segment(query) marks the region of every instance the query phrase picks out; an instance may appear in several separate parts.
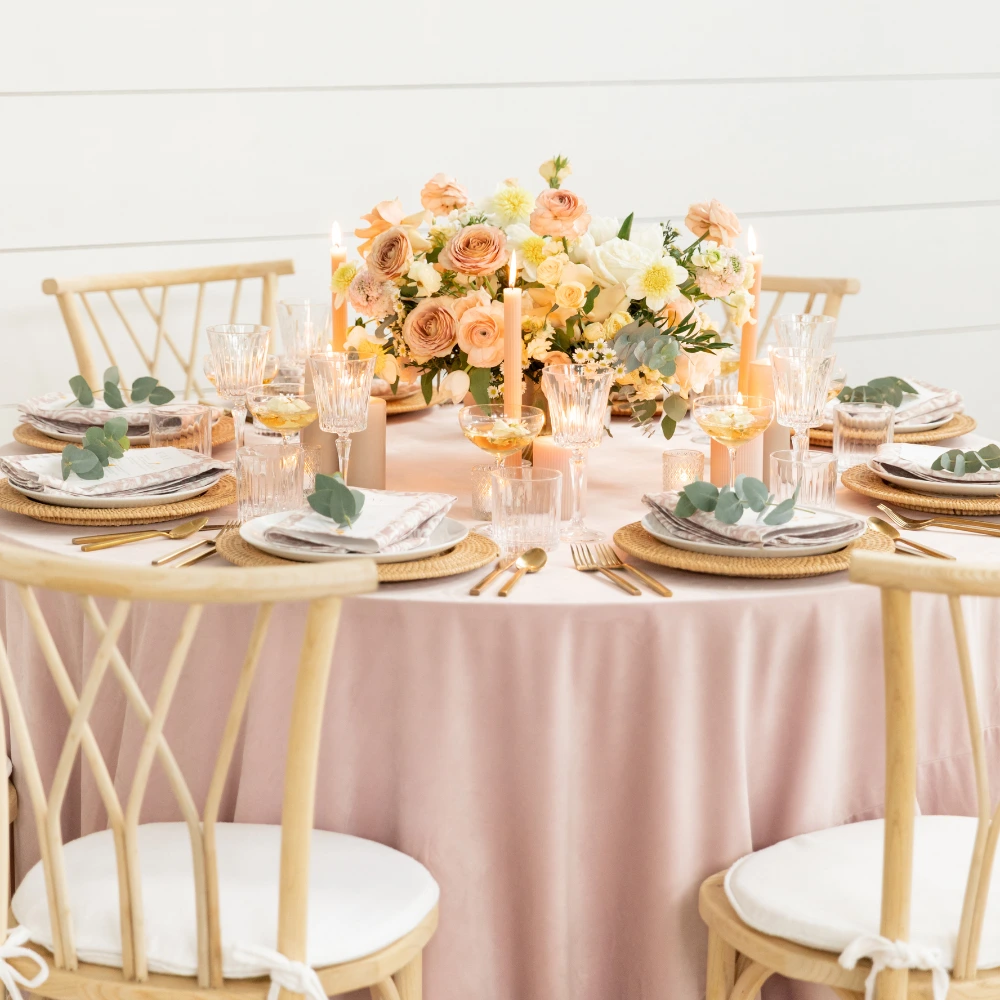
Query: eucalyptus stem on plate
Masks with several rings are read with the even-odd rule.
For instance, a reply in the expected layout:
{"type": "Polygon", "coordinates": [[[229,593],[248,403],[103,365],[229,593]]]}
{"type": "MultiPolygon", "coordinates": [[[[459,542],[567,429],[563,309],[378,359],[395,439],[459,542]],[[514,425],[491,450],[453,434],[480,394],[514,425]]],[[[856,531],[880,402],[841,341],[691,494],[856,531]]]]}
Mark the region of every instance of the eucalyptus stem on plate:
{"type": "Polygon", "coordinates": [[[772,526],[786,523],[793,518],[799,492],[798,486],[792,496],[776,504],[773,496],[761,480],[741,474],[736,477],[734,487],[724,486],[720,488],[709,482],[699,480],[686,486],[681,492],[674,512],[677,517],[687,518],[699,511],[715,514],[716,519],[727,524],[735,524],[740,521],[745,510],[750,509],[758,514],[757,522],[772,526]],[[766,513],[768,507],[774,508],[766,513]]]}
{"type": "MultiPolygon", "coordinates": [[[[130,393],[131,403],[147,401],[152,405],[162,405],[168,403],[175,398],[175,394],[165,386],[160,385],[159,380],[151,376],[143,376],[133,381],[130,393]]],[[[120,376],[117,366],[111,366],[103,373],[103,397],[108,406],[114,409],[120,409],[129,405],[122,396],[119,384],[120,376]]],[[[83,376],[78,374],[69,379],[69,384],[74,396],[74,402],[86,408],[94,405],[95,393],[83,376]]]]}
{"type": "Polygon", "coordinates": [[[364,505],[365,498],[361,491],[347,487],[340,472],[333,475],[317,474],[314,492],[307,498],[310,506],[316,512],[335,521],[339,526],[351,526],[359,516],[364,505]]]}
{"type": "Polygon", "coordinates": [[[71,473],[75,473],[79,478],[87,480],[101,480],[104,475],[104,468],[108,466],[111,460],[121,458],[131,445],[127,437],[128,423],[124,417],[113,417],[101,427],[93,426],[88,428],[84,434],[82,445],[68,444],[61,453],[61,469],[63,481],[67,479],[71,473]]]}

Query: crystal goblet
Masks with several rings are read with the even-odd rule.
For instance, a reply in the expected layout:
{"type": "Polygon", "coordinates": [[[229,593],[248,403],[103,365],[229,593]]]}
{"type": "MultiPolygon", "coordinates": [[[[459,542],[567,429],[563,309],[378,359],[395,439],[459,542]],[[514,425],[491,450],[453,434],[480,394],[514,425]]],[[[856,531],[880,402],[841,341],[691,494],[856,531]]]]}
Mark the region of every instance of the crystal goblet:
{"type": "Polygon", "coordinates": [[[828,395],[828,389],[836,356],[828,353],[816,353],[809,349],[781,348],[771,347],[769,351],[772,367],[778,424],[793,429],[793,450],[804,456],[809,450],[809,428],[822,425],[828,395]]]}
{"type": "Polygon", "coordinates": [[[236,447],[241,447],[243,443],[243,431],[247,409],[246,396],[249,389],[264,382],[270,332],[270,327],[246,324],[225,324],[207,327],[207,333],[215,376],[214,383],[220,395],[228,400],[233,415],[236,447]]]}
{"type": "Polygon", "coordinates": [[[312,375],[320,426],[323,431],[335,434],[340,471],[346,484],[348,477],[348,466],[351,440],[350,435],[366,429],[370,395],[376,357],[359,358],[356,354],[337,352],[311,355],[308,362],[312,375]]]}
{"type": "Polygon", "coordinates": [[[320,353],[331,344],[330,307],[331,303],[329,297],[321,300],[301,299],[287,299],[277,302],[277,313],[283,351],[286,360],[292,364],[303,367],[310,356],[320,353]]]}
{"type": "Polygon", "coordinates": [[[825,354],[831,352],[836,328],[836,318],[820,314],[786,314],[775,317],[774,324],[776,346],[781,349],[804,350],[813,353],[825,354]]]}

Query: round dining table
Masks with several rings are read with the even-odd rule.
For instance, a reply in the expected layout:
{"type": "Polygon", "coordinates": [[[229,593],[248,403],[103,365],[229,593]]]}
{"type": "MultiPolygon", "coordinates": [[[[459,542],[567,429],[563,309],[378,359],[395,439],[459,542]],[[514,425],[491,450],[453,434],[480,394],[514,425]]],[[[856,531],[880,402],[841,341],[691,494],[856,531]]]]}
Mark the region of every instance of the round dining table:
{"type": "MultiPolygon", "coordinates": [[[[440,927],[425,954],[425,991],[429,1000],[608,1000],[621,997],[696,1000],[703,995],[707,934],[696,909],[700,882],[752,851],[795,834],[881,815],[884,786],[882,657],[879,594],[849,581],[846,573],[792,580],[726,578],[642,566],[673,590],[673,597],[626,595],[597,574],[575,572],[567,545],[559,545],[542,571],[521,581],[508,598],[468,595],[483,570],[432,581],[381,585],[375,593],[345,601],[330,683],[317,793],[316,826],[382,841],[422,861],[441,885],[440,927]]],[[[914,618],[920,716],[918,798],[924,812],[974,813],[974,793],[955,654],[945,598],[917,595],[914,618]]],[[[275,615],[225,797],[223,819],[278,822],[291,690],[303,614],[292,604],[275,615]]],[[[203,800],[247,636],[250,610],[214,607],[204,615],[165,729],[197,800],[203,800]]],[[[387,434],[387,488],[446,492],[458,497],[451,515],[472,525],[471,472],[485,457],[461,436],[455,407],[443,406],[390,418],[387,434]]],[[[588,522],[609,534],[643,516],[642,495],[660,489],[663,449],[697,446],[683,430],[669,443],[616,419],[611,436],[589,455],[588,522]]],[[[6,586],[2,625],[30,722],[44,729],[42,773],[52,775],[67,719],[14,590],[6,586]]],[[[143,565],[184,543],[158,540],[83,554],[69,540],[87,529],[52,525],[0,511],[0,541],[94,561],[143,565]]],[[[1000,644],[1000,617],[991,600],[965,599],[987,747],[994,767],[1000,765],[1000,690],[993,661],[1000,644]]],[[[180,618],[176,607],[137,606],[119,646],[148,699],[154,697],[180,618]]],[[[78,685],[97,646],[74,597],[46,593],[45,608],[58,612],[54,638],[78,685]]],[[[143,729],[112,690],[91,722],[108,761],[132,761],[143,729]]],[[[103,828],[107,819],[86,769],[76,775],[63,820],[66,837],[103,828]]],[[[918,538],[963,559],[1000,560],[1000,538],[927,529],[918,538]]],[[[24,789],[14,836],[18,879],[39,856],[24,789]]],[[[163,775],[156,773],[146,795],[143,820],[177,819],[177,809],[163,775]]],[[[874,501],[839,489],[838,506],[862,515],[876,513],[874,501]]],[[[129,789],[129,764],[112,772],[122,795],[129,789]]],[[[970,436],[948,443],[978,448],[986,439],[970,436]]],[[[787,986],[771,982],[764,993],[780,996],[787,986]]],[[[11,752],[18,785],[19,749],[11,752]]],[[[225,508],[212,521],[236,516],[225,508]]]]}

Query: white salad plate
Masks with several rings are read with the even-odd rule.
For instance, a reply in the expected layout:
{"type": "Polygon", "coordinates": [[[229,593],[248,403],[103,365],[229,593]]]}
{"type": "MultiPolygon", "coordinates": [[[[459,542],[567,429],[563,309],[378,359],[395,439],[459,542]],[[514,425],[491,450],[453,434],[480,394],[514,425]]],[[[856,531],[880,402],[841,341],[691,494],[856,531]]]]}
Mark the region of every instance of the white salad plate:
{"type": "MultiPolygon", "coordinates": [[[[704,554],[750,558],[771,558],[821,555],[844,549],[851,542],[842,540],[816,545],[794,545],[766,548],[747,545],[685,540],[670,534],[661,526],[652,513],[647,513],[642,519],[641,523],[645,530],[659,540],[675,548],[704,554]]],[[[865,532],[864,524],[859,524],[858,537],[865,532]]]]}
{"type": "Polygon", "coordinates": [[[209,482],[190,489],[160,494],[145,494],[141,496],[111,497],[98,497],[74,496],[55,492],[46,488],[40,491],[32,491],[19,487],[8,479],[8,484],[19,493],[32,500],[57,506],[91,509],[110,509],[153,506],[172,503],[191,499],[205,493],[215,483],[209,482]]]}
{"type": "Polygon", "coordinates": [[[240,534],[244,541],[270,555],[303,562],[319,562],[363,558],[371,558],[377,563],[407,562],[425,558],[449,550],[467,537],[469,529],[459,521],[449,518],[444,518],[423,546],[408,551],[388,554],[336,553],[320,553],[298,546],[270,541],[265,538],[266,531],[288,516],[288,512],[280,512],[255,518],[241,525],[240,534]]]}
{"type": "Polygon", "coordinates": [[[891,474],[869,462],[867,467],[882,479],[892,484],[913,492],[936,495],[962,497],[1000,497],[1000,482],[986,483],[978,482],[959,482],[931,481],[904,475],[902,476],[891,474]]]}

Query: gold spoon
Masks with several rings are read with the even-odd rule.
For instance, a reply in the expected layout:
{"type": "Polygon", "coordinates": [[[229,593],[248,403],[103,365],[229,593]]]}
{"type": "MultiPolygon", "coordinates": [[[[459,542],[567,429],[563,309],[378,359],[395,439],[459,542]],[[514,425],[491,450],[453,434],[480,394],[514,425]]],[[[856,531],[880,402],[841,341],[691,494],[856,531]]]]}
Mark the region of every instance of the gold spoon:
{"type": "Polygon", "coordinates": [[[516,571],[509,581],[499,590],[499,596],[506,597],[521,578],[527,573],[534,573],[543,568],[547,561],[547,555],[544,549],[538,548],[533,548],[520,555],[515,563],[516,571]]]}
{"type": "Polygon", "coordinates": [[[129,534],[123,534],[119,537],[82,545],[80,550],[85,552],[105,549],[143,540],[160,537],[176,540],[184,539],[196,532],[208,522],[208,517],[204,516],[184,523],[169,530],[151,530],[129,534]]]}
{"type": "Polygon", "coordinates": [[[892,539],[896,542],[913,548],[929,556],[951,560],[955,560],[956,557],[949,555],[932,548],[902,537],[899,531],[891,524],[879,517],[872,516],[868,518],[868,526],[892,539]]]}
{"type": "MultiPolygon", "coordinates": [[[[131,538],[139,534],[145,534],[149,529],[138,527],[130,530],[107,533],[92,534],[74,537],[70,540],[72,544],[77,545],[131,538]]],[[[193,519],[193,521],[186,521],[174,526],[174,530],[187,527],[193,522],[201,526],[196,530],[207,530],[224,527],[221,525],[209,525],[207,517],[193,519]]]]}

